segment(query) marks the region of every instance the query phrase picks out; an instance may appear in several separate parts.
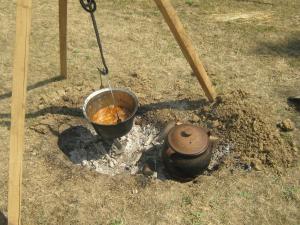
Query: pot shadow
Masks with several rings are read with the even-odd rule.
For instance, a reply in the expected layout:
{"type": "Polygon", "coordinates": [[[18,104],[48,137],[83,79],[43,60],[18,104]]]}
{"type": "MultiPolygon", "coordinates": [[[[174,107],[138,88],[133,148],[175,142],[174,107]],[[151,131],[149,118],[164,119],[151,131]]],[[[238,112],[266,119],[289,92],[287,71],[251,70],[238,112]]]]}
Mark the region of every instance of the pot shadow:
{"type": "Polygon", "coordinates": [[[0,225],[7,225],[8,223],[7,219],[4,214],[0,211],[0,225]]]}
{"type": "MultiPolygon", "coordinates": [[[[103,157],[105,153],[105,149],[98,144],[99,140],[103,141],[98,135],[94,135],[90,130],[83,126],[74,126],[63,131],[58,137],[58,145],[61,151],[75,164],[80,164],[86,160],[97,160],[103,157]]],[[[106,141],[105,144],[106,144],[105,148],[108,149],[112,146],[112,142],[106,141]]]]}

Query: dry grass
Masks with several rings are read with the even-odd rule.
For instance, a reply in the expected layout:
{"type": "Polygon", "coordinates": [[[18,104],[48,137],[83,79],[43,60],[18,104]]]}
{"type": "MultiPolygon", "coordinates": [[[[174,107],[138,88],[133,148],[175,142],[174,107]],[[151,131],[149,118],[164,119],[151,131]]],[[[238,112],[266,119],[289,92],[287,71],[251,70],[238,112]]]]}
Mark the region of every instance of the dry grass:
{"type": "MultiPolygon", "coordinates": [[[[44,137],[27,128],[26,135],[26,151],[24,157],[24,175],[23,224],[185,224],[189,225],[206,224],[299,224],[300,194],[299,185],[299,166],[289,169],[280,177],[270,171],[249,173],[242,171],[237,171],[231,174],[230,170],[224,169],[211,176],[201,176],[196,183],[181,184],[171,181],[164,182],[154,181],[145,185],[142,177],[121,177],[111,178],[75,167],[58,150],[55,136],[44,137]]],[[[250,92],[254,97],[253,101],[272,103],[277,114],[272,116],[293,118],[299,127],[299,116],[287,106],[286,96],[299,92],[300,79],[299,48],[299,0],[247,1],[195,0],[191,1],[175,0],[174,3],[220,94],[240,88],[250,92]],[[252,16],[226,20],[217,19],[246,14],[252,16]]],[[[176,99],[179,95],[197,99],[204,97],[195,78],[190,76],[191,71],[152,1],[114,0],[98,2],[97,19],[101,29],[112,80],[115,86],[127,86],[133,89],[143,102],[176,99]],[[131,73],[138,73],[138,79],[133,79],[131,73]]],[[[56,2],[42,0],[34,2],[30,62],[29,83],[31,90],[28,94],[28,126],[40,117],[38,97],[71,86],[85,87],[85,82],[98,79],[97,67],[100,62],[91,23],[88,16],[81,8],[77,1],[69,1],[69,28],[68,32],[69,72],[70,79],[66,81],[37,83],[58,75],[58,41],[57,6],[56,2]]],[[[0,138],[2,147],[0,151],[0,210],[6,214],[7,202],[7,194],[9,130],[9,115],[12,61],[14,34],[15,0],[0,6],[0,110],[0,138]]],[[[294,140],[299,139],[299,133],[294,132],[294,140]]]]}

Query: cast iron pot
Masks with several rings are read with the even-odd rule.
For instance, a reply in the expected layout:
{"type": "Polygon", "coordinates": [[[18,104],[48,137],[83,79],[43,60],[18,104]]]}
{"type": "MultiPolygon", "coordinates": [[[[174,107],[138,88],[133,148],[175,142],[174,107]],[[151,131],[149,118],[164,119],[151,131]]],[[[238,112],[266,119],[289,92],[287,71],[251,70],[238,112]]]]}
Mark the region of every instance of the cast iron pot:
{"type": "Polygon", "coordinates": [[[213,143],[210,139],[210,132],[203,128],[188,124],[183,124],[174,127],[169,131],[167,136],[165,139],[165,145],[164,149],[162,153],[162,158],[165,166],[169,172],[170,175],[176,179],[183,181],[188,181],[193,179],[206,170],[210,162],[212,154],[213,143]]]}
{"type": "Polygon", "coordinates": [[[94,92],[87,97],[84,103],[83,108],[83,113],[85,117],[93,126],[98,135],[106,139],[113,139],[121,137],[127,134],[132,128],[135,115],[138,109],[138,100],[135,94],[125,89],[115,88],[112,89],[106,88],[94,92]],[[100,109],[108,106],[114,103],[111,93],[112,90],[115,102],[116,105],[127,109],[130,113],[129,117],[125,120],[115,125],[107,125],[94,123],[91,119],[92,115],[93,115],[100,109]]]}

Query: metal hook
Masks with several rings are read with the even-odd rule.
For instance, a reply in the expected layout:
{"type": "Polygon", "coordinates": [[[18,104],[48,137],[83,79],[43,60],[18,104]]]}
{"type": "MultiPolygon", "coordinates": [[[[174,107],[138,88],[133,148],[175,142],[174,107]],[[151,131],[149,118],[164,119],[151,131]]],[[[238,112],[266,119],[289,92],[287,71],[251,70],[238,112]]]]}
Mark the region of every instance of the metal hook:
{"type": "Polygon", "coordinates": [[[97,7],[95,1],[93,0],[80,0],[81,5],[83,9],[90,13],[92,13],[96,11],[97,7]],[[86,1],[86,3],[84,2],[86,1]]]}

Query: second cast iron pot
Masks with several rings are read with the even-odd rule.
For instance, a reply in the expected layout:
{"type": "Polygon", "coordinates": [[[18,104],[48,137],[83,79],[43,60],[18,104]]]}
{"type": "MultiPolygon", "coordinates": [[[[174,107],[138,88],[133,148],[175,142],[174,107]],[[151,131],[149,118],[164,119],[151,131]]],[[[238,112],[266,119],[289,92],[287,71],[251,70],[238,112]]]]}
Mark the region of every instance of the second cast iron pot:
{"type": "Polygon", "coordinates": [[[210,132],[205,128],[200,127],[189,124],[182,124],[180,125],[176,125],[171,128],[169,126],[169,130],[165,138],[164,149],[162,153],[162,158],[165,166],[171,176],[177,179],[185,181],[191,180],[206,170],[210,162],[212,154],[213,143],[210,139],[210,132]]]}

